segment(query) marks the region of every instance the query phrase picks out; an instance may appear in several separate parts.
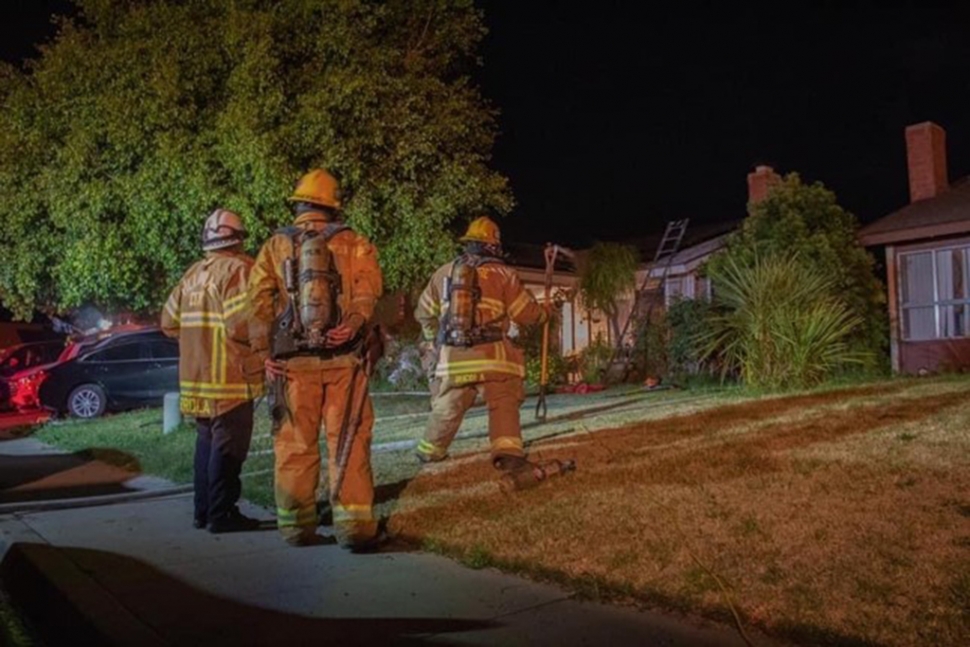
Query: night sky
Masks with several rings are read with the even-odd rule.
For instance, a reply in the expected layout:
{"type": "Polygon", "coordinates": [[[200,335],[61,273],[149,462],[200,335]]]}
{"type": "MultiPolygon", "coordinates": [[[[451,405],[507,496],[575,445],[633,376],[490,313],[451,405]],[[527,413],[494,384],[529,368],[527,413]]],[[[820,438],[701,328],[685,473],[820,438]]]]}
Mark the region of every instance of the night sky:
{"type": "MultiPolygon", "coordinates": [[[[970,5],[896,2],[890,10],[875,2],[758,3],[661,3],[480,0],[490,32],[483,47],[484,67],[477,76],[485,94],[501,111],[501,134],[495,150],[494,166],[510,177],[519,207],[503,224],[506,240],[545,242],[553,233],[558,242],[579,246],[597,239],[615,240],[657,233],[668,219],[690,217],[694,223],[734,220],[744,216],[747,173],[757,164],[772,164],[779,172],[799,171],[806,179],[822,181],[839,195],[840,202],[866,223],[904,205],[908,201],[903,130],[907,124],[933,119],[947,129],[951,181],[970,172],[970,5]]],[[[70,6],[66,1],[4,0],[1,57],[14,62],[31,53],[29,44],[49,34],[48,13],[70,6]]]]}

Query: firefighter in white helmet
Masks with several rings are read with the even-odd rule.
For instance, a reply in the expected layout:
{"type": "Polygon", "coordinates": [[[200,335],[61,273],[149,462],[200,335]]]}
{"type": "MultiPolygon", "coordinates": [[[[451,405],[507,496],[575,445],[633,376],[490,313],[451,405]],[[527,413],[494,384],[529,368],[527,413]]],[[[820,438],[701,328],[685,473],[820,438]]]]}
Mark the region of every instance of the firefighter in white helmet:
{"type": "Polygon", "coordinates": [[[203,259],[191,266],[169,296],[162,313],[161,327],[165,334],[179,339],[180,358],[179,362],[180,402],[183,413],[196,418],[197,434],[194,463],[194,525],[216,533],[257,529],[259,522],[242,515],[237,506],[241,491],[240,472],[249,450],[253,424],[253,399],[263,392],[262,358],[250,348],[248,331],[251,314],[247,292],[248,280],[253,261],[241,248],[247,233],[239,216],[224,209],[216,209],[205,221],[202,234],[203,259]]]}
{"type": "Polygon", "coordinates": [[[513,470],[525,466],[525,453],[522,442],[519,409],[524,399],[524,354],[507,336],[511,323],[527,325],[545,322],[548,314],[522,285],[516,273],[503,260],[499,228],[490,218],[480,217],[471,223],[460,241],[465,244],[462,255],[436,270],[420,298],[414,315],[422,328],[425,343],[433,346],[437,356],[432,378],[432,411],[424,438],[417,448],[417,457],[424,462],[444,460],[467,410],[471,407],[480,392],[488,405],[488,426],[492,459],[496,469],[513,470]]]}

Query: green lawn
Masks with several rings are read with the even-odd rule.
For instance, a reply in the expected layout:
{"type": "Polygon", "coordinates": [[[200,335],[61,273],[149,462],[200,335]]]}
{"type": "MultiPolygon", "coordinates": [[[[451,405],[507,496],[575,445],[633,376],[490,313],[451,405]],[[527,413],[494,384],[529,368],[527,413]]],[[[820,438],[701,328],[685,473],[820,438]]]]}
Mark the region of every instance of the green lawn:
{"type": "MultiPolygon", "coordinates": [[[[112,449],[113,461],[120,461],[117,452],[130,456],[134,461],[124,461],[144,473],[165,477],[177,483],[189,483],[192,479],[192,462],[195,438],[194,428],[189,421],[170,434],[161,433],[162,418],[161,409],[145,409],[106,417],[90,421],[68,420],[52,421],[43,426],[34,436],[40,440],[69,451],[84,451],[107,454],[98,450],[112,449]]],[[[256,411],[252,446],[244,470],[244,496],[254,502],[271,507],[273,502],[272,483],[273,458],[269,415],[264,401],[256,411]]],[[[393,395],[380,395],[374,398],[375,414],[380,417],[390,417],[399,424],[402,420],[415,419],[412,414],[427,415],[428,401],[426,397],[393,395]]]]}

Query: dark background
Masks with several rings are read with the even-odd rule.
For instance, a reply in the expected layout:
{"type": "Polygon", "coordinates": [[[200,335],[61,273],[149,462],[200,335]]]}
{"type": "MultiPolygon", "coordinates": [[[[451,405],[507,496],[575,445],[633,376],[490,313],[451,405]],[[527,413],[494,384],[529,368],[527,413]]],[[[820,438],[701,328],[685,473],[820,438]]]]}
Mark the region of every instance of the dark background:
{"type": "MultiPolygon", "coordinates": [[[[503,224],[506,240],[543,242],[549,238],[571,245],[656,234],[667,220],[686,217],[705,223],[740,219],[745,214],[746,174],[757,164],[770,164],[783,173],[797,170],[805,179],[821,181],[836,192],[842,204],[867,223],[908,202],[903,131],[905,125],[931,119],[947,129],[951,181],[970,172],[970,3],[866,2],[718,3],[554,2],[550,0],[480,0],[490,32],[483,46],[484,66],[477,74],[485,95],[501,110],[501,134],[495,150],[494,165],[510,177],[519,207],[503,224]]],[[[0,11],[0,55],[13,63],[33,53],[30,44],[50,36],[49,13],[70,8],[67,1],[5,0],[0,11]]]]}

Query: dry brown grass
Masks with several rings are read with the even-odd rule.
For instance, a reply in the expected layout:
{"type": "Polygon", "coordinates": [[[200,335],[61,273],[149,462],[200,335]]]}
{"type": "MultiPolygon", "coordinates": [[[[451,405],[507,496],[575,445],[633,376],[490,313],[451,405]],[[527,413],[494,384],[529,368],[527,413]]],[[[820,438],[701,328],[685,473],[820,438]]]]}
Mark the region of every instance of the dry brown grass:
{"type": "Polygon", "coordinates": [[[579,471],[544,487],[507,497],[494,486],[495,474],[482,456],[468,456],[446,468],[420,474],[401,494],[392,529],[477,564],[491,564],[562,581],[585,592],[727,617],[728,606],[709,569],[727,584],[745,622],[774,633],[811,642],[905,645],[970,645],[970,380],[890,383],[833,392],[759,400],[547,443],[533,449],[544,458],[578,458],[579,471]]]}

